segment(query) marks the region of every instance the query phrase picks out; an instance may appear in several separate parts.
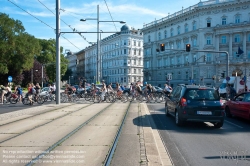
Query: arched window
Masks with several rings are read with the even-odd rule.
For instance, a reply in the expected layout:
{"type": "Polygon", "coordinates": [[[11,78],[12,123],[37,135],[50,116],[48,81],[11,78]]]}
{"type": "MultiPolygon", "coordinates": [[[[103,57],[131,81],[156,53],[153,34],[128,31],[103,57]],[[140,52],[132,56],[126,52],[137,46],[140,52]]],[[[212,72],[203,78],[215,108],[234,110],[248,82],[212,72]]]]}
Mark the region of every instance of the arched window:
{"type": "Polygon", "coordinates": [[[193,25],[193,30],[196,30],[196,21],[194,21],[192,27],[193,25]]]}
{"type": "Polygon", "coordinates": [[[180,26],[178,26],[177,29],[177,34],[180,34],[180,26]]]}
{"type": "Polygon", "coordinates": [[[173,33],[173,29],[171,29],[171,38],[174,34],[173,33]]]}

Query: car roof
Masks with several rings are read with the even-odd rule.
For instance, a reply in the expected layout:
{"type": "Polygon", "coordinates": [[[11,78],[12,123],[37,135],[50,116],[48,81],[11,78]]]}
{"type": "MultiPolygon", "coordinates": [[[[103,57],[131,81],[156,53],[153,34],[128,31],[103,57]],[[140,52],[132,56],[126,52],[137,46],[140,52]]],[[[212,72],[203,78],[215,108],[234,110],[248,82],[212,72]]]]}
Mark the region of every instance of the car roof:
{"type": "Polygon", "coordinates": [[[185,87],[189,89],[202,89],[200,88],[205,89],[213,89],[213,88],[206,86],[201,85],[203,86],[200,85],[191,85],[179,84],[179,86],[181,86],[185,87]]]}

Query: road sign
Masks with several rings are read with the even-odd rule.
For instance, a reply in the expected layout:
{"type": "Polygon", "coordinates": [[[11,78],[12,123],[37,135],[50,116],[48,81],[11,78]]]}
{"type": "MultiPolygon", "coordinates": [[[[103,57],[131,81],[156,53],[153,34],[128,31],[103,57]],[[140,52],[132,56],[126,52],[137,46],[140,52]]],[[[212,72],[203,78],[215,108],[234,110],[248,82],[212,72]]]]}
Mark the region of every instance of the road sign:
{"type": "Polygon", "coordinates": [[[227,76],[226,79],[228,82],[230,79],[230,77],[227,76]]]}
{"type": "Polygon", "coordinates": [[[12,82],[12,76],[9,76],[8,78],[8,82],[12,82]]]}

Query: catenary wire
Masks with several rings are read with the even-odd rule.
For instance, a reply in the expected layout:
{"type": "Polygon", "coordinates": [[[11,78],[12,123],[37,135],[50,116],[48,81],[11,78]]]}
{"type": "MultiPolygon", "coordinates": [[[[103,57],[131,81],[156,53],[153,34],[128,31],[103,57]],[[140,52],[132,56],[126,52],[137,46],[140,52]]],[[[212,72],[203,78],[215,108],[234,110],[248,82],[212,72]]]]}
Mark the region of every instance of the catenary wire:
{"type": "MultiPolygon", "coordinates": [[[[19,6],[10,0],[8,0],[8,1],[17,7],[22,10],[26,13],[38,20],[42,23],[49,27],[55,31],[55,29],[51,26],[46,23],[35,16],[30,13],[19,6]]],[[[80,50],[79,48],[67,39],[63,36],[62,37],[72,44],[74,46],[80,50]]]]}
{"type": "MultiPolygon", "coordinates": [[[[76,32],[78,31],[74,28],[73,28],[63,20],[61,18],[59,19],[73,31],[76,32]]],[[[40,4],[41,4],[46,8],[52,13],[55,15],[57,15],[43,3],[39,0],[38,0],[40,4]]],[[[81,36],[81,33],[77,33],[88,43],[90,43],[86,38],[86,36],[85,38],[82,34],[81,36]]],[[[60,9],[60,10],[64,11],[61,9],[60,9]]]]}

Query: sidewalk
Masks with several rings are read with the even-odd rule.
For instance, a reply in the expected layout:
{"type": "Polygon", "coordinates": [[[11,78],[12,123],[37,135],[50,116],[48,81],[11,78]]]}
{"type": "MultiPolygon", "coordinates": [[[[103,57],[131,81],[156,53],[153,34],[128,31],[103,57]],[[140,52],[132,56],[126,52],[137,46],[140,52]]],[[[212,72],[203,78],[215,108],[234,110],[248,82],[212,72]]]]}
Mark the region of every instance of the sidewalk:
{"type": "Polygon", "coordinates": [[[135,166],[139,165],[160,166],[172,166],[173,164],[167,151],[163,144],[160,136],[151,117],[145,115],[150,115],[146,104],[144,103],[141,104],[137,103],[132,103],[126,120],[119,140],[111,164],[113,166],[119,165],[120,166],[126,166],[131,165],[135,166]]]}

